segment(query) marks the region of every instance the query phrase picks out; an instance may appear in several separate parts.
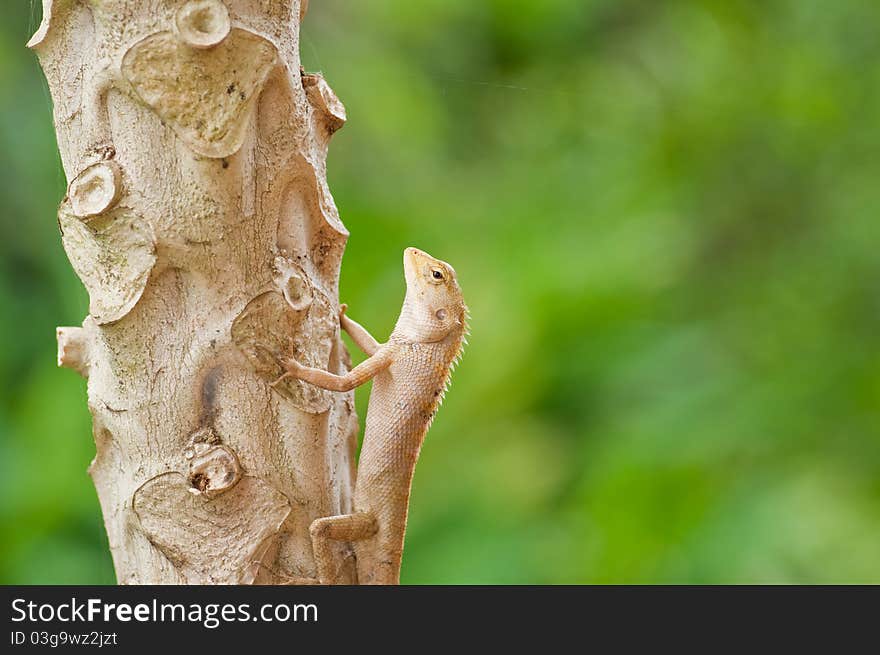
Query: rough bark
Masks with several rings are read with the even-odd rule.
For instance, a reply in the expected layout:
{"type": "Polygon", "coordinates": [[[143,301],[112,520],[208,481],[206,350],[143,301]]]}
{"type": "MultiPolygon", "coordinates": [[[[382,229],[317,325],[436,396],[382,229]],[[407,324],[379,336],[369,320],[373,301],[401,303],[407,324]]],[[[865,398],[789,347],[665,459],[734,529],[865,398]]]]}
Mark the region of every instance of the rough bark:
{"type": "MultiPolygon", "coordinates": [[[[59,363],[86,376],[97,454],[89,470],[99,495],[118,579],[123,583],[297,583],[316,577],[308,527],[315,518],[350,512],[357,427],[352,394],[333,394],[292,379],[273,389],[269,383],[281,374],[278,355],[341,374],[351,366],[338,331],[338,272],[347,236],[326,184],[325,159],[329,138],[345,121],[345,110],[320,76],[300,73],[298,32],[306,0],[43,0],[43,22],[29,45],[36,50],[51,88],[58,141],[69,186],[58,215],[65,252],[90,295],[90,313],[80,328],[58,328],[59,363]]],[[[349,583],[355,580],[350,554],[341,544],[335,553],[349,583]]]]}

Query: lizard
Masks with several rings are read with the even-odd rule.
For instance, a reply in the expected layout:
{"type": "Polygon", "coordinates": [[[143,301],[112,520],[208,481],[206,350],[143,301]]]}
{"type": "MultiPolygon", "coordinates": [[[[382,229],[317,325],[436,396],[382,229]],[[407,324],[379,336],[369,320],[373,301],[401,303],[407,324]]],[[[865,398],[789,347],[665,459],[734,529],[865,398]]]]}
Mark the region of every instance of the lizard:
{"type": "Polygon", "coordinates": [[[380,344],[366,329],[346,315],[346,305],[341,306],[340,325],[368,358],[344,375],[336,375],[320,369],[303,366],[293,358],[279,360],[285,372],[275,383],[291,376],[331,391],[346,392],[374,379],[368,406],[364,438],[356,476],[352,513],[318,518],[311,523],[310,530],[319,583],[334,584],[336,579],[331,541],[351,542],[354,550],[359,584],[398,584],[413,474],[424,439],[447,388],[451,373],[466,341],[468,312],[453,267],[414,247],[404,251],[405,297],[399,317],[387,343],[380,344]]]}

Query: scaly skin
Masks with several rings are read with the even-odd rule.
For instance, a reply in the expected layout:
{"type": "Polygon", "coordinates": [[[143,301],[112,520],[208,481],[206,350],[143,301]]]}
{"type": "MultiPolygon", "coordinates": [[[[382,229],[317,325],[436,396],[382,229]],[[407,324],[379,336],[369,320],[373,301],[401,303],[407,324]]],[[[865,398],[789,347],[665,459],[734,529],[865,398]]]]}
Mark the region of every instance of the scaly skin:
{"type": "Polygon", "coordinates": [[[380,344],[362,327],[341,313],[340,324],[369,358],[342,377],[317,369],[305,367],[292,360],[283,362],[288,375],[330,390],[348,391],[374,378],[374,383],[368,407],[364,440],[358,468],[354,501],[354,513],[316,519],[310,527],[319,580],[323,585],[337,582],[329,540],[353,542],[357,563],[359,584],[398,584],[412,478],[422,444],[445,391],[451,371],[464,343],[467,312],[454,271],[450,265],[414,248],[405,250],[404,261],[407,290],[401,314],[388,343],[380,344]]]}

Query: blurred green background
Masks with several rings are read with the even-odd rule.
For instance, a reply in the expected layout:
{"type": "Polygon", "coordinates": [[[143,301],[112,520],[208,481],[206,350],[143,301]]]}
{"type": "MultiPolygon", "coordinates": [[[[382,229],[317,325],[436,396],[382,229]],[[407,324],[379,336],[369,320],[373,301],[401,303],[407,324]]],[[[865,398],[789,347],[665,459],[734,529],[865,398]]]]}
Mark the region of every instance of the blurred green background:
{"type": "MultiPolygon", "coordinates": [[[[880,257],[880,3],[866,0],[370,0],[313,0],[301,45],[306,69],[322,70],[348,108],[350,121],[330,148],[330,183],[351,237],[343,268],[342,295],[356,317],[381,337],[391,329],[402,297],[401,250],[415,244],[455,265],[473,313],[471,342],[423,452],[415,482],[403,578],[408,583],[769,583],[880,582],[880,257]]],[[[0,33],[0,344],[0,583],[111,583],[114,579],[96,496],[85,470],[94,452],[83,381],[55,366],[54,326],[80,324],[88,301],[60,246],[54,212],[64,190],[43,76],[24,44],[40,20],[31,0],[6,1],[0,33]]]]}

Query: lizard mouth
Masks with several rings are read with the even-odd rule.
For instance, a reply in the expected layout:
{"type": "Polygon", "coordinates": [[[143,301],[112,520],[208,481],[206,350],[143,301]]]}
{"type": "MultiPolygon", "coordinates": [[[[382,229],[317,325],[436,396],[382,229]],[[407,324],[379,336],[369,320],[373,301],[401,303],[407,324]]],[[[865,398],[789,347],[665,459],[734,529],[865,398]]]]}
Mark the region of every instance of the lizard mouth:
{"type": "Polygon", "coordinates": [[[428,257],[426,253],[414,247],[410,247],[405,250],[404,255],[404,269],[406,278],[408,283],[414,280],[416,273],[419,268],[420,263],[428,257]]]}

